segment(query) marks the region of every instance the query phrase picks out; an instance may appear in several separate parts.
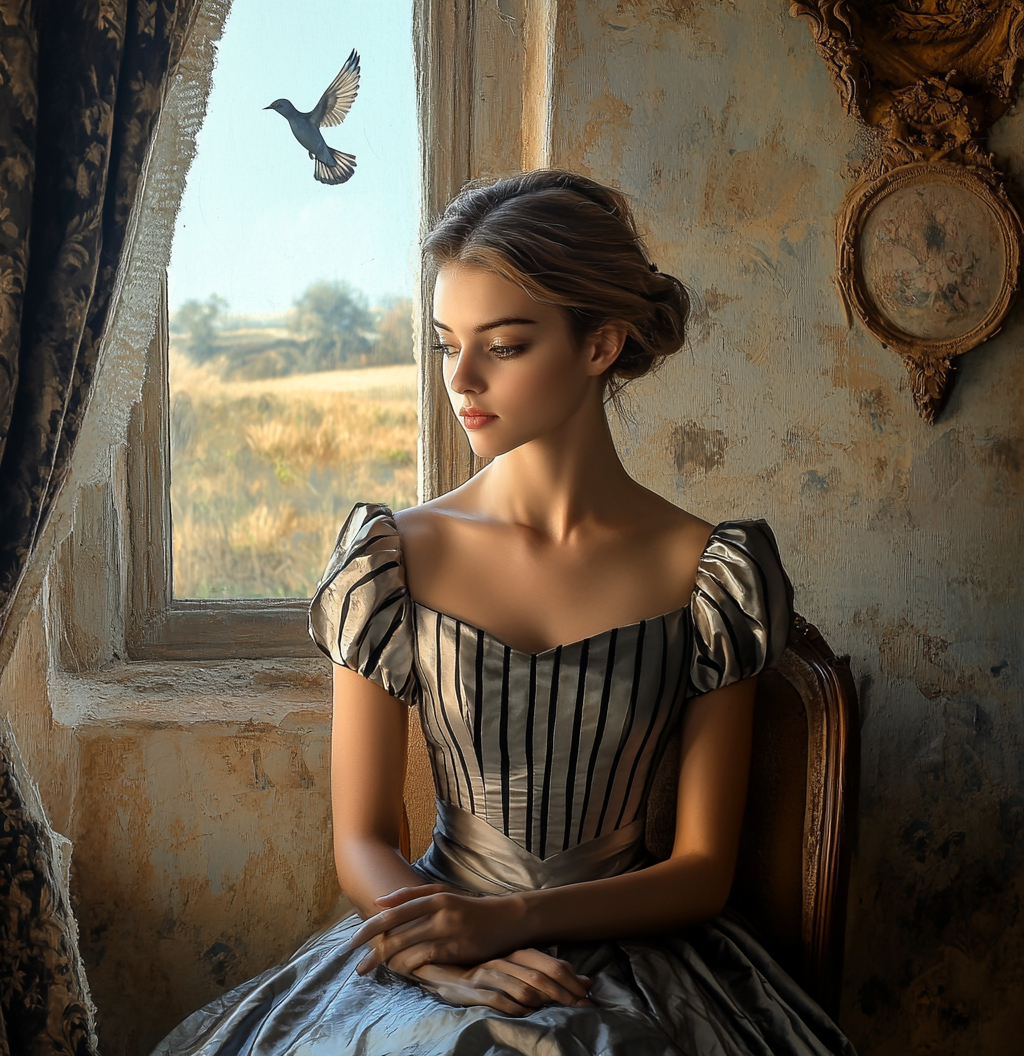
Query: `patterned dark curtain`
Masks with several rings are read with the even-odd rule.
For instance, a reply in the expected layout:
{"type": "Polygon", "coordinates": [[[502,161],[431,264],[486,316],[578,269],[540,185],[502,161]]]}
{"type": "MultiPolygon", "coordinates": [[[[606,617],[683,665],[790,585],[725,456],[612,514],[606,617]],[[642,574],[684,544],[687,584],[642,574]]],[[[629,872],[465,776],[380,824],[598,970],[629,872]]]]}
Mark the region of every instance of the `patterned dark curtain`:
{"type": "MultiPolygon", "coordinates": [[[[0,639],[4,635],[16,595],[63,480],[88,401],[101,338],[111,308],[115,278],[169,70],[177,60],[197,0],[0,0],[0,639]]],[[[87,1015],[68,968],[70,936],[62,912],[55,912],[49,846],[27,808],[10,757],[0,743],[0,1048],[0,1056],[92,1052],[87,1015]]]]}

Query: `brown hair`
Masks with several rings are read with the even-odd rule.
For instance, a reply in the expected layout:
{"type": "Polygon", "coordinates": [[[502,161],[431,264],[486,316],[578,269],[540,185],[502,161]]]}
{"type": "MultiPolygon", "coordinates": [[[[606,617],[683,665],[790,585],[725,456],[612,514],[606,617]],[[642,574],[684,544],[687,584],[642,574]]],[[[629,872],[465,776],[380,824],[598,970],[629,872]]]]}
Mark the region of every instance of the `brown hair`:
{"type": "Polygon", "coordinates": [[[608,373],[612,394],[629,380],[643,375],[682,346],[691,301],[684,285],[675,277],[659,272],[649,259],[625,194],[568,171],[543,169],[497,180],[487,184],[472,183],[451,201],[424,241],[425,260],[433,272],[456,262],[481,268],[514,283],[539,302],[561,306],[569,312],[577,339],[611,321],[621,322],[627,334],[623,349],[608,373]]]}

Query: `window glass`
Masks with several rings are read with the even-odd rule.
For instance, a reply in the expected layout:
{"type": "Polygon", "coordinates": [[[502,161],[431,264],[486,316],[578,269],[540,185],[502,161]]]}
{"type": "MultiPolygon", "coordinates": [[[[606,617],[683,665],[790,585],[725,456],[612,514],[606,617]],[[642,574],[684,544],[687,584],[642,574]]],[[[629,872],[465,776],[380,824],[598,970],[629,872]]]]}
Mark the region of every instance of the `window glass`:
{"type": "Polygon", "coordinates": [[[171,333],[169,347],[173,593],[178,598],[309,597],[352,502],[372,499],[401,509],[415,502],[417,435],[412,325],[413,260],[419,213],[415,94],[411,33],[411,0],[375,0],[371,5],[310,0],[287,4],[234,0],[221,43],[207,112],[176,225],[168,282],[171,333]],[[317,181],[308,151],[282,113],[263,107],[287,98],[301,114],[313,109],[354,48],[360,59],[360,83],[350,111],[339,125],[318,129],[328,146],[356,157],[352,178],[333,186],[317,181]]]}

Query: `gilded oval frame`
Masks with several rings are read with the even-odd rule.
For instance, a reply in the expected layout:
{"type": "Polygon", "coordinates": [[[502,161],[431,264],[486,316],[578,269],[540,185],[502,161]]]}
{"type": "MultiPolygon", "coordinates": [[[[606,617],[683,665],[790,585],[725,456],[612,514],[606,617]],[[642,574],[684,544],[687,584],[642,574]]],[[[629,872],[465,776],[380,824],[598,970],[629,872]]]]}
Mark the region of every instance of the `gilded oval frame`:
{"type": "Polygon", "coordinates": [[[999,175],[993,170],[947,162],[921,163],[902,165],[872,179],[862,181],[848,195],[837,226],[838,256],[837,282],[849,317],[851,307],[868,330],[886,347],[890,347],[908,361],[916,403],[923,416],[931,421],[944,400],[952,358],[980,345],[999,331],[1019,288],[1022,224],[1019,214],[1007,195],[999,175]],[[998,288],[982,318],[968,330],[949,339],[930,339],[901,330],[883,309],[864,275],[862,241],[870,216],[891,194],[918,184],[942,182],[968,192],[987,210],[998,233],[1003,255],[1003,269],[998,288]]]}

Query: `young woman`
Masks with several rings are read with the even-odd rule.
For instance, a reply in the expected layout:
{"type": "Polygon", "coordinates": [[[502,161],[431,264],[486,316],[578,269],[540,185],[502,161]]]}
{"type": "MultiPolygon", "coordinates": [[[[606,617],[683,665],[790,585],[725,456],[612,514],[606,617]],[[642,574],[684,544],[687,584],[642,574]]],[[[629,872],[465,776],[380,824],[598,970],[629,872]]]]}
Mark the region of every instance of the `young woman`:
{"type": "Polygon", "coordinates": [[[310,610],[310,633],[335,664],[332,784],[337,875],[359,913],[317,935],[287,961],[188,1018],[156,1051],[163,1054],[573,1054],[849,1054],[848,1041],[734,920],[721,917],[732,879],[746,790],[756,674],[786,647],[792,595],[771,531],[762,521],[726,521],[714,527],[635,483],[617,457],[604,411],[609,395],[680,347],[689,308],[685,288],[649,262],[624,195],[569,172],[538,171],[467,190],[454,200],[425,242],[433,273],[436,345],[451,402],[475,452],[493,461],[456,491],[395,516],[384,506],[360,503],[348,518],[310,610]],[[439,796],[437,824],[428,854],[410,866],[398,851],[409,705],[419,708],[439,796]],[[676,839],[670,859],[651,865],[644,847],[645,800],[666,740],[682,727],[676,839]]]}

